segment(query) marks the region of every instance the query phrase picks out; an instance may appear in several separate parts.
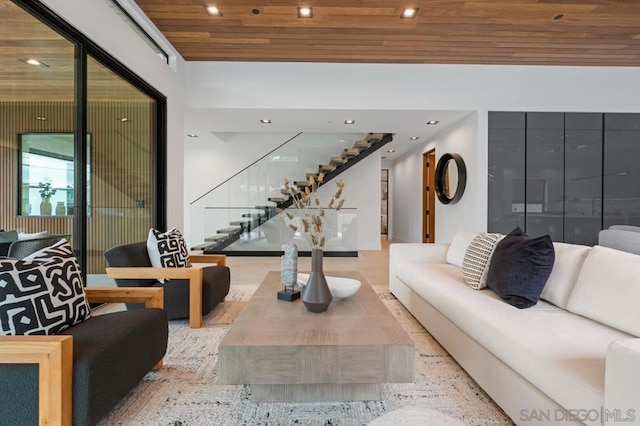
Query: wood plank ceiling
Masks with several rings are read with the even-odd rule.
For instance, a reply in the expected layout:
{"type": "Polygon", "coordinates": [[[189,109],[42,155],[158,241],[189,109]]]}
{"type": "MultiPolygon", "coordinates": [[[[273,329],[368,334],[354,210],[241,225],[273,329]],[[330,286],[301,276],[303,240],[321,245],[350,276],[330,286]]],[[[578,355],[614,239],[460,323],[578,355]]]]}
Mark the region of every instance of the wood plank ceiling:
{"type": "Polygon", "coordinates": [[[307,0],[136,0],[138,5],[187,61],[265,61],[369,63],[444,63],[609,66],[640,66],[640,0],[634,0],[307,0]],[[314,12],[312,18],[297,18],[298,6],[310,6],[314,12]],[[419,11],[414,19],[400,19],[404,7],[417,7],[419,11]],[[205,9],[209,5],[217,5],[223,16],[210,16],[205,9]]]}

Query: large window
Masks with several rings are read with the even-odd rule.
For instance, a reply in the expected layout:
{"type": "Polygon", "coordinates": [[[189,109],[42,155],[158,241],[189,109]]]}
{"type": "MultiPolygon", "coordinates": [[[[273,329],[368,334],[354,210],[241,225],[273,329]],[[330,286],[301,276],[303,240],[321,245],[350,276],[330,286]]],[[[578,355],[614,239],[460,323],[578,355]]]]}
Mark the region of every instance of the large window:
{"type": "Polygon", "coordinates": [[[29,233],[47,231],[53,234],[68,234],[90,283],[95,274],[103,274],[105,265],[102,254],[109,247],[146,238],[150,226],[164,228],[164,183],[159,170],[164,169],[164,149],[165,101],[164,97],[76,30],[57,17],[38,2],[17,0],[0,0],[0,27],[3,31],[3,47],[0,57],[0,184],[3,202],[0,206],[0,229],[29,233]]]}

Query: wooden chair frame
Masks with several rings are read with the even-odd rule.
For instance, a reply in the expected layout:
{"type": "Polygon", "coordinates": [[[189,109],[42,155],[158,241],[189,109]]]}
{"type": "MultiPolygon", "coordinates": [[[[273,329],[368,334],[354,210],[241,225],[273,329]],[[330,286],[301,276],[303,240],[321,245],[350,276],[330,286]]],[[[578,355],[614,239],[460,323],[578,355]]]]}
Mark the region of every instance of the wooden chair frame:
{"type": "Polygon", "coordinates": [[[202,325],[202,294],[203,268],[212,264],[220,266],[226,266],[226,255],[212,255],[190,254],[191,268],[137,267],[107,267],[106,272],[109,277],[113,279],[189,279],[189,322],[191,328],[200,328],[202,325]]]}
{"type": "MultiPolygon", "coordinates": [[[[40,425],[49,425],[64,426],[72,424],[72,387],[73,365],[73,336],[58,335],[44,336],[0,336],[0,364],[38,364],[39,395],[38,400],[38,416],[40,425]]],[[[144,303],[147,308],[164,308],[164,290],[158,287],[148,288],[132,288],[93,287],[84,289],[90,303],[144,303]]],[[[153,367],[154,371],[162,367],[162,359],[153,367]]]]}

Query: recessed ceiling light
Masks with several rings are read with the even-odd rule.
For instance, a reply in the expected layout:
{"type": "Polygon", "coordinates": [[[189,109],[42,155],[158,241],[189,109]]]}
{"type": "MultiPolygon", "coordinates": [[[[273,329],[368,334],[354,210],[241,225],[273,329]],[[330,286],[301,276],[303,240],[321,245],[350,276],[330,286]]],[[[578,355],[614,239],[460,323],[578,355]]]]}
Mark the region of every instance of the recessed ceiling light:
{"type": "Polygon", "coordinates": [[[218,7],[216,6],[207,6],[205,8],[208,14],[214,16],[222,16],[222,14],[218,7]]]}
{"type": "Polygon", "coordinates": [[[389,153],[393,153],[396,151],[394,149],[390,149],[385,152],[389,153]]]}
{"type": "Polygon", "coordinates": [[[312,8],[308,7],[299,7],[297,8],[298,12],[298,17],[301,18],[310,18],[314,15],[313,14],[312,8]]]}
{"type": "Polygon", "coordinates": [[[187,134],[188,137],[193,138],[198,138],[198,135],[197,134],[193,134],[189,133],[191,134],[187,134]]]}
{"type": "Polygon", "coordinates": [[[351,125],[355,123],[355,120],[346,120],[345,119],[344,124],[351,125]]]}
{"type": "Polygon", "coordinates": [[[413,136],[408,139],[412,140],[417,140],[420,138],[417,136],[413,136]]]}
{"type": "Polygon", "coordinates": [[[127,122],[130,120],[126,117],[123,117],[119,119],[119,121],[125,123],[123,122],[127,122]]]}
{"type": "Polygon", "coordinates": [[[33,66],[36,66],[44,68],[50,68],[48,67],[50,66],[45,63],[33,58],[29,58],[27,59],[20,59],[20,61],[33,66]]]}
{"type": "Polygon", "coordinates": [[[407,18],[405,19],[415,18],[419,9],[417,8],[405,8],[402,13],[401,18],[407,18]]]}
{"type": "Polygon", "coordinates": [[[262,119],[261,118],[260,123],[265,124],[270,124],[272,123],[270,119],[262,119]]]}
{"type": "Polygon", "coordinates": [[[36,120],[42,121],[46,121],[46,117],[40,116],[36,116],[36,120]]]}
{"type": "Polygon", "coordinates": [[[435,125],[439,123],[440,122],[435,120],[431,120],[426,123],[428,125],[435,125]]]}

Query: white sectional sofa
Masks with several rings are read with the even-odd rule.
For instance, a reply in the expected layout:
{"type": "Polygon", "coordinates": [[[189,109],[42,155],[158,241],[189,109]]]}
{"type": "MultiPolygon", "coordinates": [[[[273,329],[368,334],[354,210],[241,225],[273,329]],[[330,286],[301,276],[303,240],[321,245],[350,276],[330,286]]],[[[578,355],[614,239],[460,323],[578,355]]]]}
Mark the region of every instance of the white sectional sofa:
{"type": "Polygon", "coordinates": [[[470,236],[460,232],[451,244],[391,244],[389,289],[510,417],[516,424],[640,424],[640,296],[640,256],[598,246],[589,247],[554,242],[555,264],[538,303],[529,309],[518,309],[504,302],[491,289],[474,290],[465,283],[460,267],[470,236]]]}

